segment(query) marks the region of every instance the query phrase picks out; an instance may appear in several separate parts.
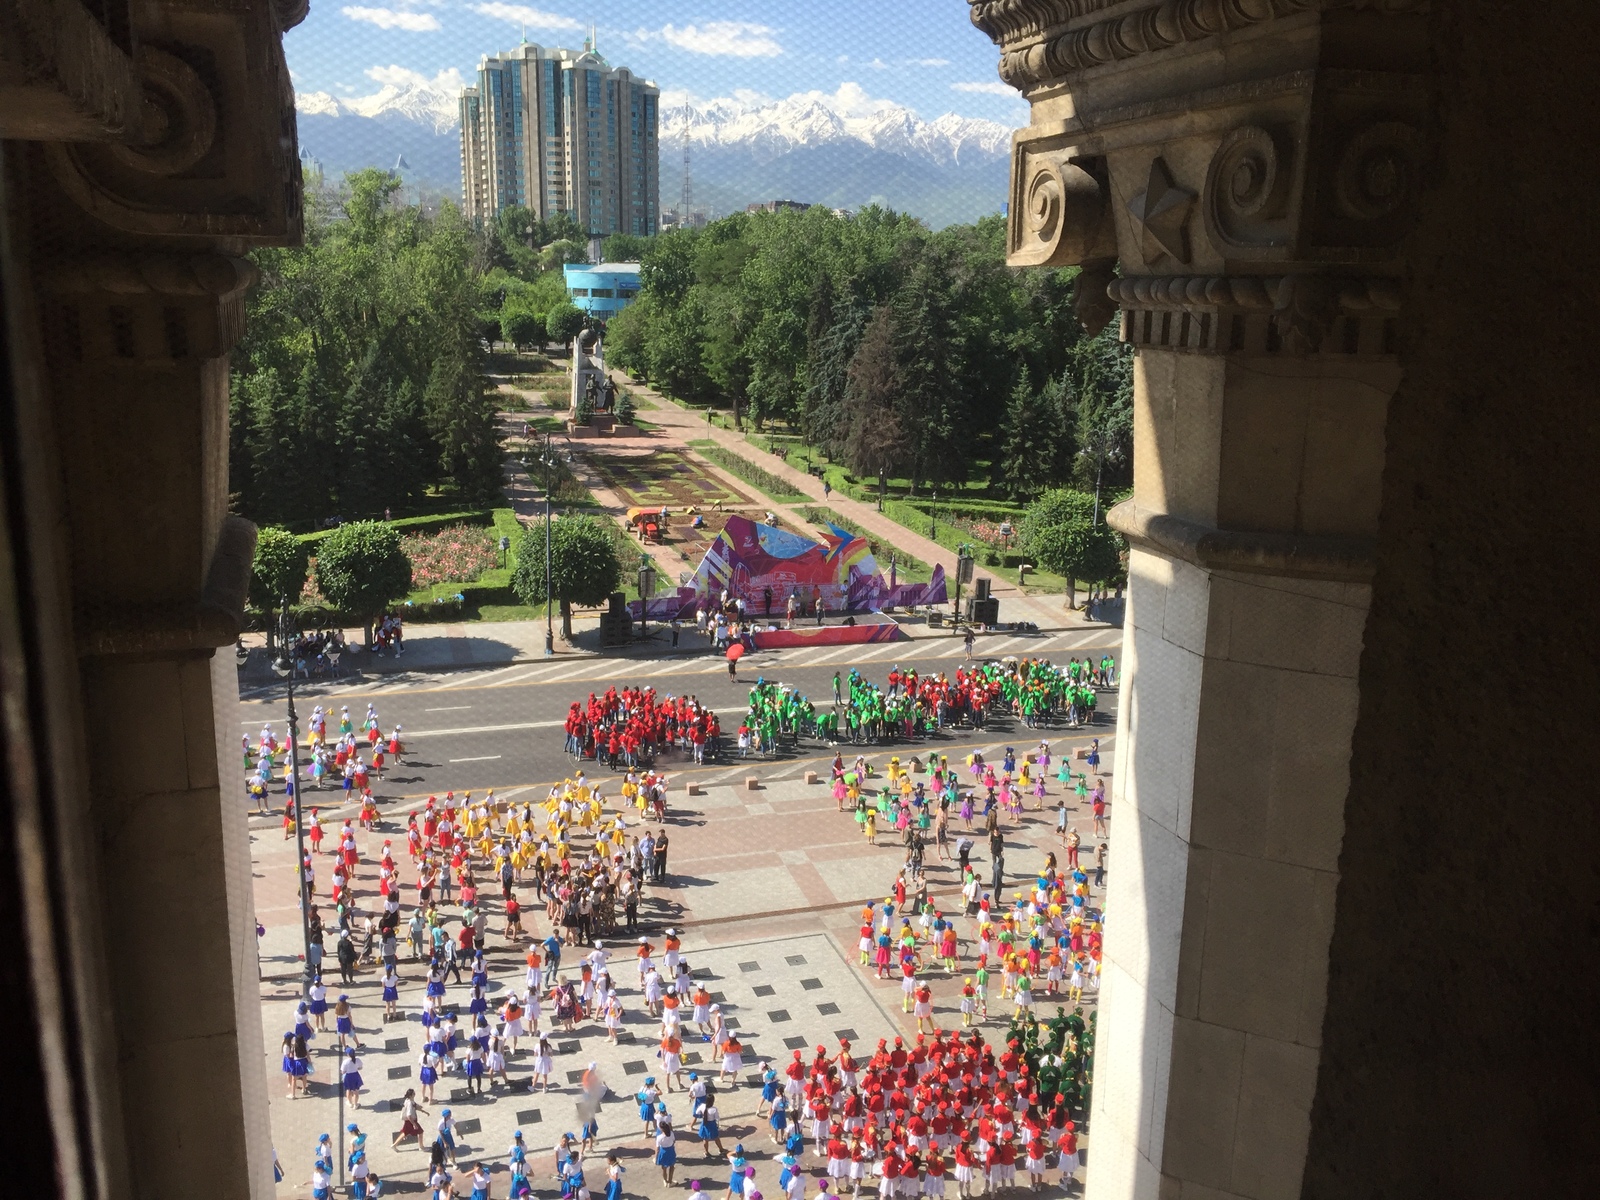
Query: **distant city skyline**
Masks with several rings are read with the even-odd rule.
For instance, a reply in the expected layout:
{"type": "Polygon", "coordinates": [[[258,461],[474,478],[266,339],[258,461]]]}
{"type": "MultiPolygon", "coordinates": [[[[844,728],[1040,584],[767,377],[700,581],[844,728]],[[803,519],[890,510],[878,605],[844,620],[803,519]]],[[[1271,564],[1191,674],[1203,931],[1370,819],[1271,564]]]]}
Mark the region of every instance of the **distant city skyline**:
{"type": "Polygon", "coordinates": [[[862,117],[895,105],[931,118],[948,112],[1015,125],[1026,121],[1026,104],[995,75],[996,50],[971,24],[962,0],[801,6],[769,0],[687,4],[621,0],[591,9],[448,0],[408,0],[380,5],[313,6],[308,20],[287,35],[285,43],[295,89],[302,94],[322,93],[350,105],[390,87],[429,86],[454,94],[473,83],[479,58],[513,49],[523,37],[545,45],[581,45],[593,21],[600,53],[660,85],[662,109],[727,100],[755,104],[811,93],[843,117],[862,117]]]}

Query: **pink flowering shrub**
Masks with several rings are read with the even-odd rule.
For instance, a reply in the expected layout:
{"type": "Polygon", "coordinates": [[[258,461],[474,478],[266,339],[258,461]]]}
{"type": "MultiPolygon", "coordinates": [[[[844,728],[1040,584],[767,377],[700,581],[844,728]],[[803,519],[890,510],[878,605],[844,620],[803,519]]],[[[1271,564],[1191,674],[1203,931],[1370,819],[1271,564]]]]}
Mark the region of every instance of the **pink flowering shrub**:
{"type": "Polygon", "coordinates": [[[480,528],[457,524],[433,534],[407,536],[402,538],[402,547],[412,565],[414,587],[421,588],[444,582],[475,582],[485,572],[500,566],[496,539],[480,528]]]}

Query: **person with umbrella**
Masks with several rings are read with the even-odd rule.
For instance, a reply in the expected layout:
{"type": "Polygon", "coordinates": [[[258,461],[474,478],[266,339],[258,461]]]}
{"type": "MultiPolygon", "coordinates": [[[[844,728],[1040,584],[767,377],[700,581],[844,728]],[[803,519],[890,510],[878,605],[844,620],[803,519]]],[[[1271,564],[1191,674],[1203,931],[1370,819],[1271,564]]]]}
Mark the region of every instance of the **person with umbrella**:
{"type": "Polygon", "coordinates": [[[726,658],[728,666],[728,675],[730,682],[737,682],[737,662],[744,652],[745,648],[742,642],[735,641],[726,651],[726,658]]]}

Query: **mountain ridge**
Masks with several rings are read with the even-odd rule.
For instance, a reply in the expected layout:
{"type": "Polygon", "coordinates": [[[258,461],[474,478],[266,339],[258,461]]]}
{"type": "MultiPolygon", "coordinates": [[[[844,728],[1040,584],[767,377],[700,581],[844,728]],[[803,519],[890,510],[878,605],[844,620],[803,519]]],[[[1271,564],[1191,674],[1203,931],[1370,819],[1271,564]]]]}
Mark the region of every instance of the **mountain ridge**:
{"type": "MultiPolygon", "coordinates": [[[[662,109],[660,126],[661,196],[663,207],[673,207],[681,186],[680,155],[686,138],[692,152],[697,208],[731,211],[780,196],[852,209],[874,202],[916,215],[936,226],[972,220],[1001,208],[1007,190],[1011,129],[996,122],[946,113],[929,121],[897,103],[870,101],[841,89],[840,94],[801,93],[779,100],[745,101],[725,98],[662,109]]],[[[418,180],[460,191],[458,92],[423,81],[386,84],[370,96],[342,99],[323,91],[296,94],[302,147],[333,175],[368,165],[390,169],[402,155],[418,180]]]]}

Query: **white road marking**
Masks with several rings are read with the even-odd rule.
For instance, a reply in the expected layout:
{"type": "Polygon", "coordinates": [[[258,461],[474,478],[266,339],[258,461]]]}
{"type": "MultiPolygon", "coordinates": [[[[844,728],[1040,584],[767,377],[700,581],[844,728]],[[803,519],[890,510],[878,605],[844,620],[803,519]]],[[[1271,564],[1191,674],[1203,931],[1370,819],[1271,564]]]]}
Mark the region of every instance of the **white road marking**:
{"type": "MultiPolygon", "coordinates": [[[[509,686],[543,678],[550,678],[566,670],[572,669],[576,664],[560,662],[551,664],[543,664],[535,668],[526,670],[524,674],[517,675],[510,678],[497,681],[493,686],[509,686]]],[[[526,664],[522,664],[522,668],[526,668],[526,664]]]]}
{"type": "Polygon", "coordinates": [[[421,738],[519,731],[560,727],[564,725],[564,719],[473,727],[463,727],[433,730],[407,731],[405,741],[409,743],[421,738]]]}
{"type": "Polygon", "coordinates": [[[461,706],[431,707],[424,710],[426,712],[459,711],[470,709],[473,705],[464,705],[461,706]]]}
{"type": "Polygon", "coordinates": [[[448,760],[451,764],[479,761],[488,761],[501,759],[502,755],[489,755],[485,756],[477,756],[462,758],[456,758],[448,760]]]}
{"type": "Polygon", "coordinates": [[[475,672],[466,678],[454,682],[438,685],[443,689],[449,689],[484,685],[486,681],[500,675],[523,669],[527,664],[514,664],[513,666],[501,668],[482,673],[475,672]]]}

